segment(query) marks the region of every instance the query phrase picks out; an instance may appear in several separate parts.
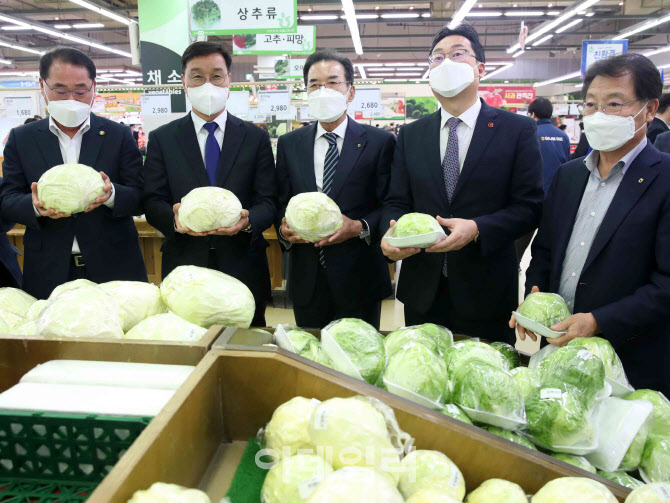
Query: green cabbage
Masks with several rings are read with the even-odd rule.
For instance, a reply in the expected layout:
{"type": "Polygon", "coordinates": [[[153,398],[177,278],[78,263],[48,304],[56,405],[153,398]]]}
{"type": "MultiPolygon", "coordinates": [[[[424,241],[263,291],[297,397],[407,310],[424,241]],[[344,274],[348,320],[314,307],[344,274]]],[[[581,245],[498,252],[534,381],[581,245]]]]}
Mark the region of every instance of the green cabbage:
{"type": "Polygon", "coordinates": [[[602,392],[605,387],[605,370],[602,361],[587,350],[576,347],[565,347],[560,348],[545,358],[540,367],[540,381],[543,386],[552,387],[557,387],[563,383],[577,388],[586,403],[591,404],[597,395],[602,392]]]}
{"type": "Polygon", "coordinates": [[[300,353],[310,342],[319,342],[317,338],[313,335],[306,331],[301,329],[290,329],[286,334],[290,341],[296,353],[300,353]]]}
{"type": "Polygon", "coordinates": [[[505,370],[509,369],[507,360],[497,351],[489,345],[478,341],[470,340],[466,340],[454,344],[446,353],[444,357],[447,367],[448,376],[451,380],[459,367],[466,366],[469,361],[474,360],[479,360],[490,364],[505,370]]]}
{"type": "Polygon", "coordinates": [[[666,503],[670,501],[670,484],[664,483],[651,483],[642,486],[629,494],[624,503],[666,503]]]}
{"type": "Polygon", "coordinates": [[[569,454],[557,453],[552,453],[551,456],[564,462],[570,464],[588,472],[595,474],[596,473],[596,469],[587,459],[582,456],[577,456],[569,454]]]}
{"type": "Polygon", "coordinates": [[[397,351],[389,359],[383,374],[384,384],[388,387],[394,385],[422,396],[433,402],[438,403],[443,399],[447,378],[445,362],[428,348],[421,343],[413,343],[397,351]]]}
{"type": "Polygon", "coordinates": [[[509,344],[501,342],[494,342],[490,344],[490,345],[504,356],[508,362],[509,369],[513,369],[519,367],[520,363],[520,356],[518,352],[514,347],[509,344]]]}
{"type": "Polygon", "coordinates": [[[656,391],[645,389],[640,389],[626,396],[625,400],[638,400],[645,399],[652,403],[653,407],[651,427],[649,431],[649,437],[670,437],[670,401],[661,393],[656,391]]]}
{"type": "Polygon", "coordinates": [[[270,421],[265,428],[265,447],[276,452],[279,459],[286,455],[293,456],[301,449],[308,449],[312,447],[308,427],[314,411],[320,403],[318,400],[296,397],[276,408],[270,421]]]}
{"type": "Polygon", "coordinates": [[[461,408],[454,404],[446,404],[441,410],[442,413],[453,418],[461,421],[471,425],[473,424],[466,414],[463,412],[461,408]]]}
{"type": "Polygon", "coordinates": [[[438,221],[432,216],[421,213],[409,213],[402,216],[396,223],[394,227],[394,232],[393,236],[397,238],[401,238],[442,231],[442,228],[438,221]]]}
{"type": "Polygon", "coordinates": [[[670,483],[670,438],[656,437],[650,437],[647,441],[640,464],[640,471],[643,472],[649,482],[663,482],[670,483]]]}
{"type": "Polygon", "coordinates": [[[141,321],[131,329],[124,335],[124,339],[152,340],[163,341],[177,341],[190,342],[197,341],[204,336],[207,331],[206,329],[185,320],[172,313],[164,313],[151,316],[141,321]]]}
{"type": "Polygon", "coordinates": [[[525,400],[533,390],[540,386],[538,372],[527,367],[518,367],[511,370],[510,373],[512,374],[524,397],[525,400]]]}
{"type": "MultiPolygon", "coordinates": [[[[340,469],[330,475],[318,485],[306,503],[367,503],[375,501],[387,503],[403,503],[403,499],[393,483],[385,476],[373,469],[369,468],[351,466],[340,469]]],[[[286,503],[292,500],[286,500],[286,503]]]]}
{"type": "Polygon", "coordinates": [[[387,335],[384,342],[387,357],[391,356],[397,351],[407,344],[414,342],[423,344],[440,357],[453,345],[453,334],[447,329],[438,325],[427,323],[422,325],[406,327],[397,330],[387,335]]]}
{"type": "Polygon", "coordinates": [[[572,340],[566,345],[569,347],[574,347],[587,350],[599,358],[604,363],[605,376],[619,383],[628,385],[628,381],[622,364],[618,356],[612,346],[610,342],[605,339],[598,337],[580,337],[572,340]]]}
{"type": "Polygon", "coordinates": [[[565,477],[555,479],[544,485],[533,497],[531,503],[616,503],[619,502],[606,486],[594,480],[588,478],[574,477],[565,477]]]}
{"type": "Polygon", "coordinates": [[[329,356],[323,350],[321,345],[318,340],[311,341],[310,339],[303,348],[298,354],[303,357],[328,367],[333,368],[333,363],[329,356]]]}
{"type": "Polygon", "coordinates": [[[241,218],[242,204],[234,193],[224,188],[208,186],[195,188],[181,199],[178,218],[181,225],[195,232],[206,232],[225,227],[233,227],[241,218]]]}
{"type": "Polygon", "coordinates": [[[436,489],[443,491],[461,501],[465,495],[465,481],[459,468],[442,452],[430,450],[414,450],[401,461],[403,469],[400,475],[399,487],[400,491],[405,498],[409,498],[416,493],[423,490],[436,489]]]}
{"type": "Polygon", "coordinates": [[[420,490],[414,494],[408,499],[407,498],[406,503],[461,503],[461,500],[455,498],[448,492],[437,489],[420,490]]]}
{"type": "Polygon", "coordinates": [[[528,499],[523,489],[517,484],[501,479],[489,479],[482,484],[474,491],[469,494],[465,503],[527,503],[528,499]]]}
{"type": "Polygon", "coordinates": [[[253,318],[256,306],[252,293],[245,284],[233,277],[218,271],[195,266],[179,266],[166,276],[160,287],[162,296],[169,309],[179,316],[190,322],[206,328],[216,324],[233,327],[248,328],[253,318]]]}
{"type": "Polygon", "coordinates": [[[0,289],[0,311],[13,314],[22,318],[27,318],[31,305],[38,300],[18,288],[4,287],[0,289]]]}
{"type": "Polygon", "coordinates": [[[37,320],[41,315],[48,305],[50,301],[48,300],[38,300],[32,304],[28,310],[26,317],[27,320],[37,320]]]}
{"type": "Polygon", "coordinates": [[[486,425],[484,429],[496,435],[506,439],[517,444],[528,448],[533,450],[537,450],[535,446],[528,440],[522,436],[517,433],[511,431],[505,430],[496,426],[486,425]]]}
{"type": "Polygon", "coordinates": [[[158,314],[165,313],[166,308],[161,297],[160,289],[156,285],[144,282],[128,281],[112,281],[98,285],[100,288],[111,296],[120,308],[124,332],[128,331],[145,319],[158,314]]]}
{"type": "Polygon", "coordinates": [[[45,172],[37,182],[37,189],[39,200],[43,202],[46,209],[52,209],[69,215],[83,211],[99,197],[105,194],[105,184],[99,172],[82,164],[64,164],[53,167],[45,172]]]}
{"type": "Polygon", "coordinates": [[[8,311],[3,311],[0,307],[0,318],[2,318],[4,322],[8,327],[9,330],[12,331],[25,322],[27,319],[21,316],[8,311]]]}
{"type": "Polygon", "coordinates": [[[332,467],[319,456],[312,454],[297,454],[297,455],[282,459],[268,471],[263,484],[261,494],[261,502],[266,503],[282,503],[289,502],[298,503],[306,501],[317,485],[333,472],[332,467]]]}
{"type": "Polygon", "coordinates": [[[2,317],[0,315],[0,334],[8,334],[10,330],[9,327],[2,317]]]}
{"type": "Polygon", "coordinates": [[[317,192],[299,193],[292,197],[287,205],[285,215],[288,226],[303,239],[312,242],[317,242],[336,233],[343,226],[343,219],[339,208],[336,203],[325,194],[317,192]]]}
{"type": "Polygon", "coordinates": [[[127,503],[211,503],[209,497],[203,492],[199,490],[186,488],[179,485],[156,482],[149,489],[145,490],[136,491],[127,503]]]}
{"type": "Polygon", "coordinates": [[[630,475],[625,472],[606,472],[598,470],[597,474],[602,477],[619,484],[632,490],[636,489],[643,486],[645,484],[643,482],[630,476],[630,475]]]}
{"type": "Polygon", "coordinates": [[[653,410],[652,413],[642,426],[636,435],[628,449],[619,467],[619,471],[632,471],[638,468],[641,461],[645,445],[647,441],[653,420],[653,410]]]}
{"type": "Polygon", "coordinates": [[[568,308],[565,302],[561,296],[556,294],[544,292],[537,292],[529,294],[520,307],[518,312],[523,316],[532,320],[548,328],[566,319],[571,316],[568,308]]]}
{"type": "Polygon", "coordinates": [[[53,300],[61,294],[74,289],[91,287],[92,288],[96,288],[99,286],[93,282],[86,279],[79,279],[64,283],[55,288],[49,296],[49,300],[53,300]]]}
{"type": "Polygon", "coordinates": [[[369,324],[359,319],[349,318],[344,318],[331,323],[322,330],[322,346],[332,361],[335,369],[352,376],[352,364],[363,379],[373,385],[380,376],[385,364],[385,358],[384,341],[381,335],[369,324]],[[335,344],[344,354],[336,354],[328,344],[328,339],[332,339],[335,344]]]}
{"type": "Polygon", "coordinates": [[[12,335],[39,335],[39,331],[37,326],[37,322],[34,320],[28,320],[23,323],[12,330],[12,335]]]}

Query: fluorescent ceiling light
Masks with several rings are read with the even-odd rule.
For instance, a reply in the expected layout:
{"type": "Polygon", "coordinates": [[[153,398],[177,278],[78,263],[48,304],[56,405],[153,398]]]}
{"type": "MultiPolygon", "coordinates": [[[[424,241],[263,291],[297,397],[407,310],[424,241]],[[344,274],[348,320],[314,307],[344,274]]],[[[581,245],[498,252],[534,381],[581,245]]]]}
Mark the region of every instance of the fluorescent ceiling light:
{"type": "Polygon", "coordinates": [[[513,55],[512,57],[516,58],[525,53],[525,51],[523,50],[520,51],[514,54],[513,55]]]}
{"type": "Polygon", "coordinates": [[[470,11],[477,1],[478,0],[466,0],[463,4],[455,13],[451,21],[448,26],[448,28],[453,29],[457,27],[464,19],[470,11]]]}
{"type": "Polygon", "coordinates": [[[503,14],[508,17],[524,17],[541,16],[545,15],[545,11],[508,11],[503,14]]]}
{"type": "Polygon", "coordinates": [[[431,14],[429,13],[425,13],[421,14],[421,17],[424,18],[430,18],[431,16],[431,14]]]}
{"type": "Polygon", "coordinates": [[[104,16],[126,25],[129,25],[135,21],[131,19],[124,17],[113,12],[98,6],[85,0],[69,0],[70,2],[81,6],[98,13],[104,16]]]}
{"type": "Polygon", "coordinates": [[[532,46],[535,47],[547,41],[553,37],[553,34],[550,34],[533,43],[532,46]]]}
{"type": "Polygon", "coordinates": [[[43,52],[32,49],[25,47],[7,43],[2,41],[0,41],[0,46],[5,47],[11,48],[16,50],[30,53],[40,55],[44,54],[43,53],[43,52]]]}
{"type": "MultiPolygon", "coordinates": [[[[357,14],[356,17],[356,19],[375,19],[379,18],[379,15],[375,14],[357,14]]],[[[346,15],[343,15],[339,17],[342,19],[346,19],[346,15]]]]}
{"type": "Polygon", "coordinates": [[[402,82],[413,81],[417,80],[414,78],[408,77],[406,78],[384,78],[384,82],[402,82]]]}
{"type": "Polygon", "coordinates": [[[387,63],[383,65],[386,66],[409,66],[411,67],[416,66],[415,63],[399,62],[397,63],[387,63]]]}
{"type": "Polygon", "coordinates": [[[100,23],[80,23],[78,24],[73,24],[72,26],[77,29],[92,28],[101,28],[105,26],[104,24],[100,23]]]}
{"type": "Polygon", "coordinates": [[[10,64],[13,62],[10,60],[0,59],[0,63],[9,65],[10,64]]]}
{"type": "Polygon", "coordinates": [[[502,12],[498,11],[473,11],[469,13],[464,17],[499,17],[503,15],[502,12]]]}
{"type": "Polygon", "coordinates": [[[384,65],[380,63],[356,63],[356,66],[365,67],[383,67],[384,65]]]}
{"type": "MultiPolygon", "coordinates": [[[[642,54],[648,57],[662,53],[670,51],[670,46],[666,46],[666,47],[655,50],[649,51],[642,54]]],[[[661,68],[663,67],[658,67],[661,68]]]]}
{"type": "Polygon", "coordinates": [[[20,26],[27,28],[33,27],[29,24],[25,22],[15,19],[14,18],[5,16],[0,14],[0,20],[2,20],[11,23],[15,25],[20,26]]]}
{"type": "Polygon", "coordinates": [[[575,88],[579,89],[583,88],[583,83],[579,83],[581,84],[577,84],[576,83],[575,88]]]}
{"type": "Polygon", "coordinates": [[[391,13],[381,14],[381,18],[386,19],[407,18],[417,18],[421,16],[419,15],[421,14],[408,12],[409,13],[391,13]]]}
{"type": "Polygon", "coordinates": [[[357,68],[362,79],[367,79],[367,76],[365,70],[362,66],[357,66],[357,68]]]}
{"type": "Polygon", "coordinates": [[[539,87],[556,83],[566,80],[574,79],[575,78],[581,76],[581,71],[577,71],[557,77],[540,82],[533,84],[534,87],[539,87]]]}
{"type": "Polygon", "coordinates": [[[667,15],[657,20],[651,20],[631,30],[627,31],[612,38],[612,40],[618,40],[627,38],[633,35],[649,29],[660,25],[670,21],[670,15],[667,15]]]}
{"type": "Polygon", "coordinates": [[[72,28],[72,26],[68,24],[57,24],[53,26],[53,27],[60,30],[61,29],[68,29],[72,28]]]}
{"type": "Polygon", "coordinates": [[[304,15],[300,17],[300,20],[307,20],[311,21],[324,20],[337,20],[339,17],[336,15],[304,15]]]}
{"type": "Polygon", "coordinates": [[[18,30],[25,30],[26,28],[22,26],[19,26],[14,25],[10,26],[4,26],[0,28],[3,30],[11,31],[18,30]]]}
{"type": "Polygon", "coordinates": [[[561,33],[578,24],[582,22],[582,20],[581,19],[577,19],[573,21],[556,30],[556,34],[561,33]]]}
{"type": "Polygon", "coordinates": [[[504,71],[513,66],[514,62],[510,62],[499,68],[490,73],[488,73],[480,80],[485,80],[489,79],[493,76],[498,74],[504,71]]]}
{"type": "Polygon", "coordinates": [[[590,17],[594,16],[595,13],[594,12],[590,12],[586,14],[586,17],[590,17]]]}
{"type": "Polygon", "coordinates": [[[547,13],[546,14],[550,16],[556,16],[560,15],[561,12],[557,10],[550,10],[552,11],[547,11],[547,13]]]}
{"type": "Polygon", "coordinates": [[[374,77],[393,76],[394,76],[394,73],[390,72],[384,72],[380,73],[372,73],[371,72],[370,77],[374,78],[374,77]]]}
{"type": "Polygon", "coordinates": [[[342,0],[342,7],[346,17],[346,21],[351,35],[354,49],[357,55],[363,55],[363,50],[357,22],[355,8],[352,0],[342,0]]]}

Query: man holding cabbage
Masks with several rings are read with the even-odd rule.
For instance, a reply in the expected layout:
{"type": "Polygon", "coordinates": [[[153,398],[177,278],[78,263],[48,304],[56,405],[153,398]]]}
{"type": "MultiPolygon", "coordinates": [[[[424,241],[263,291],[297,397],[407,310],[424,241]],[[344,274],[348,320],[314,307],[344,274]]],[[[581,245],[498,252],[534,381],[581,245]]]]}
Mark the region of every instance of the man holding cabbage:
{"type": "Polygon", "coordinates": [[[377,128],[359,124],[347,116],[347,107],[354,97],[352,61],[331,50],[320,50],[309,56],[304,66],[304,76],[310,112],[318,121],[280,137],[277,152],[277,169],[280,211],[277,226],[281,243],[289,253],[288,294],[293,303],[296,322],[300,327],[321,328],[336,319],[347,317],[363,319],[378,329],[380,323],[381,301],[392,293],[388,266],[379,249],[381,205],[387,191],[395,139],[391,133],[377,128]]]}
{"type": "Polygon", "coordinates": [[[37,298],[46,298],[56,286],[71,280],[85,278],[99,283],[115,280],[148,281],[133,216],[141,213],[142,178],[141,174],[142,158],[129,128],[90,113],[96,94],[96,66],[87,55],[76,49],[58,46],[42,55],[39,62],[40,86],[50,117],[11,130],[5,150],[3,167],[4,181],[0,194],[0,209],[3,219],[26,225],[23,289],[37,298]]]}
{"type": "Polygon", "coordinates": [[[162,232],[165,237],[162,248],[162,276],[166,276],[179,265],[193,265],[217,270],[239,279],[251,290],[257,304],[252,326],[265,326],[265,305],[271,296],[269,271],[266,253],[267,243],[261,234],[273,224],[276,212],[275,179],[274,161],[269,137],[267,132],[230,114],[226,108],[231,78],[231,57],[218,43],[196,42],[187,48],[182,57],[182,82],[192,107],[190,113],[157,129],[150,133],[144,170],[145,182],[145,211],[148,222],[162,232]]]}

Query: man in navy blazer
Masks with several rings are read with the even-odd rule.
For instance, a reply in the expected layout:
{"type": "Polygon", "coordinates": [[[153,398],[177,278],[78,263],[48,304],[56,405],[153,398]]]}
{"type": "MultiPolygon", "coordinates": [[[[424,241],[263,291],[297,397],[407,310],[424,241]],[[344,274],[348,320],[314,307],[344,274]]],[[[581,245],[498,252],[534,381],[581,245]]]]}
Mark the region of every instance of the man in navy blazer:
{"type": "MultiPolygon", "coordinates": [[[[0,287],[8,287],[21,288],[22,282],[22,273],[16,256],[17,250],[10,244],[6,233],[14,227],[13,223],[4,221],[0,217],[0,287]]],[[[0,176],[0,187],[2,186],[3,180],[0,176]]]]}
{"type": "Polygon", "coordinates": [[[379,330],[382,300],[392,294],[388,265],[379,248],[382,202],[388,189],[395,138],[391,133],[374,127],[359,124],[347,115],[347,106],[354,96],[353,77],[354,71],[352,62],[344,56],[328,49],[312,53],[305,63],[304,76],[311,112],[319,121],[284,135],[279,139],[277,161],[280,209],[277,224],[280,241],[289,254],[288,295],[292,301],[297,324],[302,327],[321,328],[337,318],[352,317],[363,319],[379,330]],[[305,242],[289,227],[284,216],[288,202],[295,194],[318,191],[325,193],[337,203],[343,215],[344,223],[339,231],[315,244],[305,242]]]}
{"type": "Polygon", "coordinates": [[[543,197],[542,163],[534,120],[487,106],[477,95],[478,81],[484,74],[484,51],[476,32],[470,25],[463,24],[454,29],[444,28],[435,36],[429,58],[431,87],[440,104],[440,111],[402,127],[397,141],[390,188],[381,223],[384,232],[406,213],[417,212],[433,215],[450,234],[447,238],[424,251],[414,248],[396,249],[382,239],[382,250],[391,260],[402,260],[397,296],[404,304],[406,325],[430,322],[441,324],[457,332],[488,339],[513,342],[513,333],[507,325],[509,314],[518,304],[518,267],[514,241],[538,227],[543,197]]]}
{"type": "MultiPolygon", "coordinates": [[[[555,292],[562,294],[574,315],[552,328],[567,331],[566,335],[549,341],[560,346],[577,337],[601,336],[610,341],[621,359],[631,384],[636,388],[650,388],[670,394],[670,384],[666,372],[670,358],[670,156],[656,150],[645,137],[646,127],[653,118],[663,86],[658,70],[650,60],[640,54],[629,53],[596,62],[586,72],[583,89],[586,101],[584,107],[585,128],[594,151],[587,156],[563,165],[554,179],[545,203],[541,225],[531,250],[533,259],[527,272],[526,290],[555,292]],[[619,123],[632,125],[619,128],[619,123]]],[[[519,335],[525,339],[525,330],[519,326],[519,335]]]]}
{"type": "Polygon", "coordinates": [[[3,167],[4,181],[0,194],[0,212],[5,220],[26,225],[23,289],[37,298],[46,298],[55,287],[70,280],[84,278],[98,283],[114,280],[148,281],[133,216],[141,213],[142,178],[141,174],[142,158],[128,128],[90,113],[91,105],[96,95],[95,84],[96,70],[93,61],[82,52],[72,48],[58,47],[42,55],[40,62],[40,82],[51,117],[12,129],[5,148],[3,167]],[[105,192],[81,214],[65,215],[44,207],[37,194],[37,181],[48,169],[66,163],[81,163],[98,170],[105,184],[105,192]]]}

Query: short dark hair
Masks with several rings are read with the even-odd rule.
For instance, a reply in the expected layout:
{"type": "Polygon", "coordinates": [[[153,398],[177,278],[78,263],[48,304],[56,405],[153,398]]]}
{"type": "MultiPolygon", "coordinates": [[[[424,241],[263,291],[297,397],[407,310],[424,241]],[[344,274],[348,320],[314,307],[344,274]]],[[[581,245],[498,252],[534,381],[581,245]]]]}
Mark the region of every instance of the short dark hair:
{"type": "Polygon", "coordinates": [[[553,113],[553,106],[551,102],[546,98],[542,97],[538,97],[529,105],[528,110],[528,114],[534,113],[538,119],[550,119],[553,113]]]}
{"type": "Polygon", "coordinates": [[[321,61],[335,61],[341,64],[344,67],[346,83],[353,85],[354,79],[354,69],[352,61],[347,57],[331,49],[321,49],[323,50],[318,50],[310,55],[305,62],[303,73],[305,85],[307,85],[308,79],[308,74],[311,66],[321,61]]]}
{"type": "Polygon", "coordinates": [[[666,112],[666,111],[670,105],[670,93],[664,93],[660,98],[659,103],[659,107],[657,111],[657,114],[661,114],[666,112]]]}
{"type": "Polygon", "coordinates": [[[81,51],[75,48],[58,46],[48,51],[41,56],[39,62],[39,71],[40,77],[44,80],[48,78],[50,69],[54,62],[58,61],[76,66],[80,66],[85,67],[88,71],[89,77],[93,82],[96,77],[96,68],[94,63],[90,57],[81,51]]]}
{"type": "Polygon", "coordinates": [[[431,55],[435,47],[441,40],[449,36],[461,36],[469,40],[475,53],[475,57],[480,63],[485,63],[485,52],[480,40],[477,32],[471,24],[467,23],[462,23],[452,29],[447,26],[444,27],[434,36],[429,53],[431,55]]]}
{"type": "Polygon", "coordinates": [[[232,57],[219,43],[200,41],[202,42],[196,42],[187,47],[183,54],[181,59],[182,67],[182,74],[184,73],[188,62],[197,57],[210,55],[211,54],[221,54],[225,62],[228,73],[231,73],[232,61],[232,57]]]}
{"type": "Polygon", "coordinates": [[[625,53],[600,60],[593,64],[588,68],[584,77],[583,92],[583,96],[586,97],[589,88],[594,78],[598,76],[621,77],[628,73],[632,74],[634,82],[634,89],[637,100],[651,100],[660,98],[663,90],[663,83],[659,71],[651,60],[642,54],[632,53],[625,53]]]}
{"type": "Polygon", "coordinates": [[[28,118],[24,121],[24,125],[27,124],[34,122],[38,121],[37,120],[36,118],[28,118]]]}

